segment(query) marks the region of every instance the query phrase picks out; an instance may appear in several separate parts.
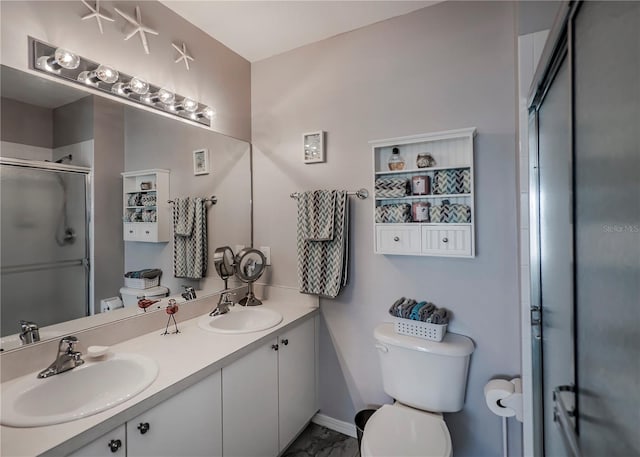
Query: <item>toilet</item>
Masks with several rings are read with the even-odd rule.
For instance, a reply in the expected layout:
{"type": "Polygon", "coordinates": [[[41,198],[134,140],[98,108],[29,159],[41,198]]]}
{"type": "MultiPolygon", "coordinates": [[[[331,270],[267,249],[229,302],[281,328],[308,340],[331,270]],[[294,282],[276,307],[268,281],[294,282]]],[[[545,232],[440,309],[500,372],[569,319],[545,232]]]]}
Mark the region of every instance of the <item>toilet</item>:
{"type": "Polygon", "coordinates": [[[396,400],[393,405],[384,405],[373,414],[365,426],[361,447],[361,457],[427,456],[432,457],[452,457],[452,447],[450,435],[442,413],[459,411],[463,409],[470,356],[475,349],[471,338],[447,332],[442,342],[438,342],[397,334],[392,323],[383,323],[376,327],[374,334],[379,355],[384,391],[396,400]]]}

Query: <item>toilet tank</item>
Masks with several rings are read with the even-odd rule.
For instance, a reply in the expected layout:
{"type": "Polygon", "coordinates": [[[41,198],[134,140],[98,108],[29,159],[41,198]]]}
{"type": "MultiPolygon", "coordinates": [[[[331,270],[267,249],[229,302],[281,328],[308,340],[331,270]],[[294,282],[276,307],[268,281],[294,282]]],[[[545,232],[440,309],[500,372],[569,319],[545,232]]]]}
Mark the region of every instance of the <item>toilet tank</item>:
{"type": "Polygon", "coordinates": [[[433,412],[455,412],[463,409],[466,388],[469,362],[474,346],[472,340],[465,336],[447,333],[442,342],[438,342],[397,334],[392,323],[384,323],[377,326],[374,332],[381,366],[384,391],[397,401],[412,407],[433,412]]]}

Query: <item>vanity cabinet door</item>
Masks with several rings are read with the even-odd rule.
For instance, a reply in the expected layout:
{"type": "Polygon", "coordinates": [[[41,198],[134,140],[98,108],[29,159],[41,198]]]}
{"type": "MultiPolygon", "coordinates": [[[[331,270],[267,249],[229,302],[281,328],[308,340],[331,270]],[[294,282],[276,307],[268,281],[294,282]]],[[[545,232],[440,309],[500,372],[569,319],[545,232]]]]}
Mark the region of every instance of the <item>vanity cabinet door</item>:
{"type": "Polygon", "coordinates": [[[223,449],[223,456],[228,457],[274,457],[278,455],[278,380],[277,371],[279,347],[277,338],[273,340],[222,369],[223,449]]]}
{"type": "Polygon", "coordinates": [[[69,455],[68,457],[107,457],[111,456],[118,457],[118,456],[123,457],[126,455],[126,438],[125,425],[122,425],[69,455]]]}
{"type": "Polygon", "coordinates": [[[150,456],[156,457],[195,456],[222,456],[221,372],[219,371],[186,389],[128,422],[127,423],[127,457],[150,456]]]}
{"type": "Polygon", "coordinates": [[[288,446],[317,411],[316,392],[315,319],[307,319],[306,321],[289,331],[281,334],[278,341],[279,347],[279,358],[278,362],[279,372],[279,442],[281,451],[288,446]]]}

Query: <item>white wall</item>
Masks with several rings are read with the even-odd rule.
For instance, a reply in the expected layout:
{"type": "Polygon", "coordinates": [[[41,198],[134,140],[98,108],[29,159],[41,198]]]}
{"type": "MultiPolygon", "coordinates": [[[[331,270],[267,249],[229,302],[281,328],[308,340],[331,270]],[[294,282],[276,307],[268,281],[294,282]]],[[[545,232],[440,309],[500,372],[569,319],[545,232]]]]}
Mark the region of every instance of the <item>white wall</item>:
{"type": "Polygon", "coordinates": [[[216,108],[218,115],[213,124],[214,130],[246,140],[250,140],[250,63],[157,1],[130,2],[126,1],[101,1],[100,7],[117,20],[113,23],[104,21],[104,35],[100,34],[95,20],[80,20],[89,11],[80,1],[1,1],[0,5],[1,27],[1,63],[22,70],[28,70],[28,52],[27,37],[31,36],[54,45],[66,48],[94,61],[108,63],[128,74],[140,76],[157,85],[164,85],[182,95],[192,97],[216,108]],[[140,6],[144,24],[158,31],[160,36],[149,36],[150,55],[145,54],[138,35],[125,42],[124,37],[130,30],[123,19],[114,12],[114,6],[133,16],[136,4],[140,6]],[[186,42],[190,54],[196,59],[191,64],[191,70],[187,71],[183,63],[175,64],[176,52],[170,44],[186,42]]]}
{"type": "MultiPolygon", "coordinates": [[[[520,367],[520,352],[516,193],[516,88],[515,5],[509,2],[446,2],[304,47],[252,64],[252,135],[254,147],[255,245],[271,246],[273,267],[268,280],[274,284],[296,287],[295,202],[289,198],[290,192],[315,188],[372,189],[372,156],[368,140],[474,126],[478,128],[476,146],[477,258],[470,260],[421,257],[378,256],[373,254],[372,201],[352,200],[350,284],[336,300],[322,300],[320,395],[321,412],[344,421],[352,421],[354,413],[368,404],[390,401],[383,392],[372,332],[377,323],[388,319],[387,309],[398,296],[428,299],[455,312],[451,330],[471,336],[478,347],[472,359],[465,410],[445,417],[451,429],[455,456],[497,456],[501,451],[500,419],[487,410],[482,392],[485,383],[495,375],[518,375],[520,367]],[[327,164],[303,165],[301,133],[321,129],[327,131],[327,164]]],[[[520,427],[512,422],[511,455],[521,455],[520,427]]]]}

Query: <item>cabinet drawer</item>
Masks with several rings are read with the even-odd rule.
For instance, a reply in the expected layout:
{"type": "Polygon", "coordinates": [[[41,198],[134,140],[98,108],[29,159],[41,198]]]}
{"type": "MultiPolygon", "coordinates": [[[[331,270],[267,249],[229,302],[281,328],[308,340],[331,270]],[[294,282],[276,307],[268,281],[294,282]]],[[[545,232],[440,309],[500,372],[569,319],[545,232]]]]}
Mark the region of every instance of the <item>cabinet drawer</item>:
{"type": "Polygon", "coordinates": [[[390,254],[419,254],[421,250],[420,230],[420,226],[404,225],[385,225],[381,224],[376,226],[376,248],[377,253],[390,254]]]}
{"type": "Polygon", "coordinates": [[[126,241],[136,241],[138,236],[138,228],[136,223],[124,223],[123,226],[123,239],[126,241]]]}
{"type": "Polygon", "coordinates": [[[136,227],[138,231],[137,236],[137,241],[143,241],[152,242],[157,241],[157,223],[138,223],[138,227],[136,227]]]}
{"type": "Polygon", "coordinates": [[[451,224],[446,226],[422,226],[422,252],[425,254],[455,256],[472,256],[471,226],[467,225],[457,225],[451,224]]]}

